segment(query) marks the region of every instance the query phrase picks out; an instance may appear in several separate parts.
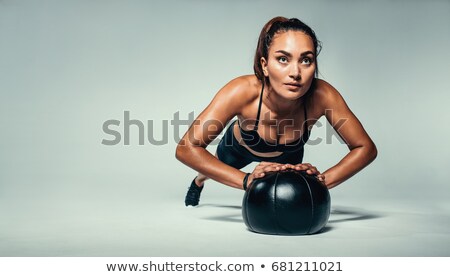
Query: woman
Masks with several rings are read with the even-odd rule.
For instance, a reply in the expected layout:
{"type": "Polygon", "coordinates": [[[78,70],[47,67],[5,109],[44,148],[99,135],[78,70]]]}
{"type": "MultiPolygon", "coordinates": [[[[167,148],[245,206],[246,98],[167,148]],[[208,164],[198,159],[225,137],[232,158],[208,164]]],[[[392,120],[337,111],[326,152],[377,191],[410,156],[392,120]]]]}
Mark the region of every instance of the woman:
{"type": "Polygon", "coordinates": [[[342,183],[367,165],[376,158],[377,149],[359,121],[351,111],[338,91],[325,81],[318,79],[317,56],[320,50],[320,44],[311,28],[296,18],[276,17],[269,21],[261,30],[254,61],[254,75],[241,76],[229,82],[217,93],[211,102],[190,127],[179,143],[176,150],[176,158],[185,164],[199,172],[197,177],[192,181],[185,199],[185,206],[197,206],[206,179],[210,178],[229,186],[245,190],[254,179],[263,177],[267,172],[279,171],[288,169],[302,171],[314,175],[330,189],[342,183]],[[350,151],[339,163],[322,173],[309,163],[302,163],[304,146],[309,137],[310,129],[321,116],[325,116],[348,146],[350,151]],[[237,119],[230,124],[220,142],[215,157],[205,149],[236,115],[237,119]],[[259,163],[250,174],[238,170],[255,161],[259,163]]]}

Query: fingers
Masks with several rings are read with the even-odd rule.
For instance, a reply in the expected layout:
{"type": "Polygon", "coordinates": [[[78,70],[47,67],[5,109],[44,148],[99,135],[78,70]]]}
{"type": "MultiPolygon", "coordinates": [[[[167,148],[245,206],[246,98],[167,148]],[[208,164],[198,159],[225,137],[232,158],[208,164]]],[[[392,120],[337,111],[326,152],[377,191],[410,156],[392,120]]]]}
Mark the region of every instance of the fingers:
{"type": "Polygon", "coordinates": [[[320,172],[317,168],[309,163],[303,163],[292,165],[294,164],[283,164],[272,162],[268,162],[264,161],[259,163],[249,177],[249,180],[253,180],[257,178],[263,178],[267,173],[281,171],[290,169],[294,170],[303,171],[310,175],[316,175],[319,181],[325,182],[324,176],[320,172]]]}
{"type": "Polygon", "coordinates": [[[317,181],[318,180],[325,185],[326,185],[325,180],[325,176],[323,174],[319,174],[315,177],[317,177],[317,181]]]}
{"type": "Polygon", "coordinates": [[[263,177],[269,172],[273,172],[285,170],[289,168],[293,168],[293,165],[288,164],[284,164],[269,162],[262,162],[257,165],[251,175],[255,178],[259,178],[263,177]]]}
{"type": "MultiPolygon", "coordinates": [[[[254,180],[255,179],[263,177],[265,175],[264,172],[258,172],[260,173],[254,171],[253,173],[249,175],[247,182],[247,190],[250,188],[254,180]]],[[[318,174],[314,177],[316,177],[316,179],[324,185],[326,186],[325,177],[326,176],[322,174],[318,174]]]]}
{"type": "Polygon", "coordinates": [[[321,174],[319,170],[314,166],[313,166],[309,163],[300,163],[302,164],[297,164],[294,166],[295,170],[304,171],[306,171],[307,174],[313,175],[317,175],[321,174]]]}

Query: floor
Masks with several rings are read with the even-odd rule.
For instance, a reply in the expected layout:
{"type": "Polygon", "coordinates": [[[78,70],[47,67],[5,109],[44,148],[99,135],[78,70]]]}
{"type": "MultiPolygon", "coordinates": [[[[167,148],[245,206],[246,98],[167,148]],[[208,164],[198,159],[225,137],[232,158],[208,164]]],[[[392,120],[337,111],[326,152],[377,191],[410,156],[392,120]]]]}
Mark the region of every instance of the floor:
{"type": "Polygon", "coordinates": [[[156,195],[149,192],[135,193],[132,199],[122,191],[108,197],[100,197],[102,191],[92,188],[90,195],[84,190],[60,193],[59,196],[32,198],[33,191],[19,193],[14,197],[3,198],[0,204],[0,256],[151,256],[155,257],[176,256],[180,257],[209,256],[253,256],[257,257],[298,256],[450,256],[450,236],[449,203],[421,203],[420,208],[415,201],[352,199],[332,198],[332,210],[328,224],[320,234],[305,236],[278,236],[257,234],[247,230],[241,215],[242,191],[225,189],[227,193],[219,197],[215,189],[204,189],[201,205],[195,208],[185,208],[183,202],[184,191],[175,192],[176,197],[156,195]]]}

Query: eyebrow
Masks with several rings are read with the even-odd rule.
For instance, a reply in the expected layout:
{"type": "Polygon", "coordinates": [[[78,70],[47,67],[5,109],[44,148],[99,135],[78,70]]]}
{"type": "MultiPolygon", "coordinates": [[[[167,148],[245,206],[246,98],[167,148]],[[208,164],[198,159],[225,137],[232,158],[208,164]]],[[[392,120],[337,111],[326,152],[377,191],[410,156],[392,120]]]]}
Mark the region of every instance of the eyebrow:
{"type": "MultiPolygon", "coordinates": [[[[282,50],[278,50],[274,52],[277,53],[281,53],[289,57],[293,57],[292,56],[289,52],[282,50]]],[[[302,55],[299,56],[305,56],[309,54],[312,54],[314,57],[314,53],[311,51],[306,51],[300,54],[302,55]]]]}

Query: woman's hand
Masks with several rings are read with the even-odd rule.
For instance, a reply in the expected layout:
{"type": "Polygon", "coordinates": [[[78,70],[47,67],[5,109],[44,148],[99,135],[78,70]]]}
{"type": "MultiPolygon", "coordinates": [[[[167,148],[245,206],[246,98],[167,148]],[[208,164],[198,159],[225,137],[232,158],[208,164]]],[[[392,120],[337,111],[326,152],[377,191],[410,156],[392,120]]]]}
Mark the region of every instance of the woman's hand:
{"type": "Polygon", "coordinates": [[[318,171],[316,167],[308,163],[302,163],[294,165],[290,164],[283,164],[271,162],[265,162],[263,161],[258,164],[248,178],[247,183],[248,187],[253,181],[255,179],[264,177],[267,173],[281,171],[290,169],[293,170],[304,171],[310,175],[316,175],[317,180],[318,180],[325,185],[325,176],[318,171]]]}
{"type": "Polygon", "coordinates": [[[325,176],[319,172],[319,170],[314,166],[308,163],[300,163],[302,164],[298,164],[294,165],[294,169],[297,170],[302,171],[306,171],[307,174],[312,175],[316,175],[317,180],[318,180],[323,184],[325,185],[325,176]]]}
{"type": "Polygon", "coordinates": [[[271,172],[275,172],[290,169],[294,169],[294,165],[290,164],[283,164],[272,162],[267,162],[263,161],[258,164],[248,178],[247,182],[247,186],[249,186],[252,182],[255,179],[264,177],[267,173],[271,172]]]}

